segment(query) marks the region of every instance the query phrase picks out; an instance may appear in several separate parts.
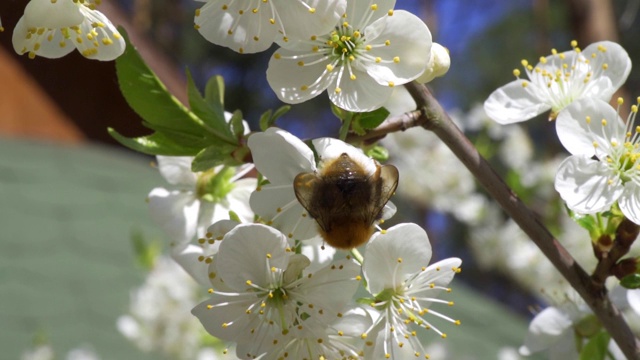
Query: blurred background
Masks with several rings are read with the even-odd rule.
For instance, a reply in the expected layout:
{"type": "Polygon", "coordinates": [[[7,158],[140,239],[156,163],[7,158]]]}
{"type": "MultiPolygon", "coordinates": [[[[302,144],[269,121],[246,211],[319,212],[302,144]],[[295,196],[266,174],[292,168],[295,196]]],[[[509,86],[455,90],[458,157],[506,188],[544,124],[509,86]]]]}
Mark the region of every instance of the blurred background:
{"type": "MultiPolygon", "coordinates": [[[[3,358],[15,359],[39,344],[50,344],[60,359],[73,348],[86,347],[104,359],[178,358],[160,351],[142,352],[116,329],[117,317],[128,312],[131,290],[143,283],[148,269],[137,264],[132,239],[137,237],[166,243],[162,233],[151,224],[144,199],[150,190],[164,182],[149,164],[153,159],[122,148],[108,135],[106,128],[111,126],[127,137],[149,134],[120,94],[113,64],[87,60],[75,52],[59,60],[18,56],[11,45],[11,31],[23,13],[27,0],[2,0],[0,14],[5,31],[0,34],[0,280],[0,346],[3,358]]],[[[565,155],[552,127],[544,116],[524,123],[499,129],[486,118],[480,106],[492,91],[513,79],[512,71],[524,58],[532,62],[554,49],[570,50],[569,42],[575,38],[581,47],[602,39],[620,42],[633,60],[640,59],[638,40],[640,0],[398,0],[396,8],[409,10],[426,21],[435,41],[450,49],[450,73],[428,84],[433,93],[517,192],[588,269],[593,262],[588,238],[568,221],[552,185],[554,168],[565,155]]],[[[411,220],[425,226],[434,245],[435,259],[454,256],[463,258],[463,272],[454,281],[455,317],[462,320],[462,327],[448,330],[450,336],[438,350],[460,359],[518,359],[515,350],[521,343],[534,310],[544,307],[547,299],[539,289],[554,282],[555,272],[518,231],[434,137],[415,130],[382,140],[402,174],[397,198],[399,213],[389,224],[411,220]]],[[[282,106],[267,84],[265,73],[272,50],[252,55],[240,55],[207,42],[193,28],[193,12],[203,3],[183,0],[106,0],[99,8],[114,24],[123,26],[144,58],[176,97],[186,104],[185,68],[189,68],[201,89],[212,75],[223,75],[226,85],[225,107],[229,112],[239,108],[254,130],[262,112],[282,106]]],[[[276,123],[302,138],[336,135],[340,124],[330,111],[326,94],[294,108],[276,123]]],[[[640,94],[640,71],[634,68],[621,94],[630,101],[640,94]]]]}

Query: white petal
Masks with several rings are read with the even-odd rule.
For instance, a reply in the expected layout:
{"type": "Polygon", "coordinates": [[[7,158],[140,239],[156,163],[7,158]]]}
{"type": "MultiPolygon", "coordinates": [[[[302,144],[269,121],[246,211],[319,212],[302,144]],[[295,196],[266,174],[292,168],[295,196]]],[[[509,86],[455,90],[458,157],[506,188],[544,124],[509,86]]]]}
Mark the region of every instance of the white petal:
{"type": "Polygon", "coordinates": [[[260,191],[255,191],[251,194],[250,203],[252,210],[258,215],[292,239],[305,240],[318,235],[316,221],[308,216],[308,212],[304,209],[295,196],[292,185],[290,186],[264,185],[260,191]]]}
{"type": "Polygon", "coordinates": [[[237,52],[244,53],[254,53],[266,50],[271,46],[279,29],[278,25],[270,23],[271,13],[270,4],[263,4],[259,1],[257,6],[252,6],[254,2],[249,0],[229,1],[212,0],[206,3],[195,17],[194,21],[199,32],[205,39],[215,44],[227,47],[237,52]],[[257,8],[256,12],[250,11],[257,8]],[[222,9],[223,5],[228,8],[222,9]]]}
{"type": "Polygon", "coordinates": [[[640,225],[640,186],[632,181],[628,181],[624,186],[624,191],[618,200],[620,208],[623,213],[628,219],[636,224],[640,225]]]}
{"type": "Polygon", "coordinates": [[[72,43],[64,38],[63,34],[58,30],[49,30],[40,35],[30,33],[24,17],[21,17],[14,29],[12,36],[12,42],[15,52],[20,55],[33,52],[36,55],[52,59],[59,58],[66,55],[75,49],[72,43]]]}
{"type": "Polygon", "coordinates": [[[250,206],[250,197],[252,192],[256,189],[257,183],[257,179],[253,178],[246,178],[234,182],[234,188],[227,196],[227,200],[229,204],[229,209],[236,213],[243,223],[253,222],[254,214],[250,206]]]}
{"type": "Polygon", "coordinates": [[[314,305],[319,307],[333,314],[343,311],[355,293],[360,283],[356,278],[360,273],[360,267],[354,260],[344,260],[336,261],[315,273],[297,289],[294,291],[303,293],[304,298],[311,299],[314,305]]]}
{"type": "Polygon", "coordinates": [[[346,12],[349,23],[356,29],[364,29],[367,25],[388,14],[388,11],[393,10],[395,6],[396,0],[377,0],[374,8],[371,1],[353,1],[349,0],[347,3],[347,8],[346,12]]]}
{"type": "Polygon", "coordinates": [[[586,93],[585,96],[595,96],[607,102],[611,97],[624,83],[628,77],[632,65],[629,56],[622,46],[616,43],[609,41],[600,41],[589,45],[582,52],[586,58],[590,60],[591,67],[594,69],[602,69],[603,65],[606,64],[607,69],[602,71],[602,76],[608,79],[610,86],[606,88],[601,88],[591,93],[586,93]],[[600,52],[599,48],[605,50],[600,52]],[[591,56],[596,53],[595,57],[591,56]]]}
{"type": "Polygon", "coordinates": [[[276,51],[269,61],[267,72],[267,79],[271,87],[280,100],[287,103],[294,104],[304,102],[315,97],[324,91],[331,83],[335,81],[337,74],[337,69],[331,72],[327,71],[327,67],[330,63],[328,59],[320,59],[325,56],[320,53],[314,53],[311,49],[312,46],[307,46],[310,48],[306,51],[293,51],[281,48],[276,51]],[[304,65],[300,66],[300,61],[304,61],[304,65]]]}
{"type": "Polygon", "coordinates": [[[417,78],[423,73],[429,63],[432,41],[430,32],[425,23],[418,17],[404,10],[397,10],[390,16],[383,17],[366,28],[367,44],[374,46],[366,55],[380,58],[382,62],[367,62],[365,71],[381,85],[388,85],[390,81],[397,85],[404,84],[417,78]],[[397,57],[398,62],[394,61],[397,57]]]}
{"type": "Polygon", "coordinates": [[[169,191],[163,188],[154,188],[148,196],[149,200],[149,209],[152,220],[166,232],[172,241],[178,245],[187,243],[193,239],[196,235],[196,229],[200,203],[191,192],[175,191],[169,191]]]}
{"type": "Polygon", "coordinates": [[[251,329],[258,319],[256,316],[251,316],[245,313],[247,309],[256,300],[255,296],[248,297],[246,295],[240,298],[231,298],[214,292],[211,296],[211,298],[204,301],[192,309],[192,314],[198,318],[208,333],[222,340],[238,342],[238,343],[251,341],[251,329]],[[231,324],[227,326],[223,326],[223,324],[231,324]]]}
{"type": "Polygon", "coordinates": [[[362,150],[340,140],[332,138],[321,138],[315,139],[312,142],[320,161],[324,162],[336,159],[343,154],[347,154],[350,158],[362,166],[368,174],[373,175],[377,168],[375,161],[364,154],[362,150]]]}
{"type": "Polygon", "coordinates": [[[217,266],[219,274],[227,285],[234,289],[243,291],[248,288],[247,281],[251,281],[255,284],[268,287],[271,267],[285,270],[288,263],[288,254],[284,251],[288,245],[286,238],[277,230],[268,226],[260,224],[241,224],[226,234],[219,248],[217,266]]]}
{"type": "MultiPolygon", "coordinates": [[[[284,34],[277,36],[285,36],[293,39],[307,40],[313,35],[319,36],[329,33],[336,25],[346,10],[346,0],[274,0],[278,5],[277,9],[278,15],[281,20],[280,24],[283,28],[284,34]]],[[[286,47],[287,42],[283,41],[279,43],[286,47]]]]}
{"type": "Polygon", "coordinates": [[[302,246],[301,253],[311,260],[311,264],[305,269],[305,273],[314,273],[327,265],[331,261],[332,261],[336,253],[336,249],[330,246],[322,246],[324,241],[319,235],[305,241],[302,246]]]}
{"type": "Polygon", "coordinates": [[[366,247],[366,254],[363,266],[363,272],[371,293],[375,295],[386,289],[394,289],[398,286],[410,275],[421,271],[422,267],[426,267],[430,261],[432,253],[431,246],[426,232],[418,225],[411,223],[403,223],[387,229],[385,234],[378,232],[373,235],[366,247]]]}
{"type": "Polygon", "coordinates": [[[547,349],[554,345],[561,337],[572,325],[572,321],[566,312],[554,307],[548,307],[538,314],[536,316],[529,325],[528,333],[525,338],[524,344],[520,349],[520,353],[525,356],[543,350],[547,349]]]}
{"type": "Polygon", "coordinates": [[[484,103],[484,108],[487,115],[495,121],[501,124],[507,124],[525,121],[530,119],[550,109],[552,107],[544,102],[528,89],[535,85],[531,83],[527,86],[523,88],[523,80],[517,79],[495,90],[484,103]]]}
{"type": "Polygon", "coordinates": [[[199,261],[198,258],[203,255],[203,250],[201,247],[194,245],[189,245],[180,251],[172,251],[171,256],[185,271],[195,279],[198,284],[206,288],[212,287],[209,279],[208,272],[209,264],[203,261],[199,261]]]}
{"type": "Polygon", "coordinates": [[[78,25],[85,19],[80,10],[80,8],[84,6],[76,4],[73,0],[60,0],[56,1],[46,0],[32,0],[25,6],[24,16],[27,26],[33,28],[45,28],[52,29],[69,27],[78,25]]]}
{"type": "Polygon", "coordinates": [[[599,161],[593,160],[586,156],[575,155],[567,158],[560,165],[555,180],[555,188],[566,203],[569,208],[583,214],[587,213],[590,214],[607,210],[620,196],[623,192],[624,188],[619,178],[612,178],[613,175],[606,165],[599,161]],[[609,184],[610,177],[613,183],[609,184]]]}
{"type": "Polygon", "coordinates": [[[559,113],[556,122],[556,129],[560,140],[563,145],[571,154],[580,155],[592,156],[597,153],[594,147],[594,142],[598,143],[599,147],[604,148],[609,146],[612,136],[604,137],[603,134],[619,134],[621,135],[625,133],[625,126],[622,120],[617,114],[616,110],[604,101],[594,98],[586,98],[575,101],[564,109],[559,113]],[[602,119],[607,119],[607,126],[602,125],[602,119]],[[591,119],[589,125],[586,120],[587,116],[591,119]]]}
{"type": "Polygon", "coordinates": [[[299,173],[313,171],[315,170],[315,162],[313,153],[311,149],[299,139],[293,135],[283,130],[275,128],[270,128],[264,132],[251,135],[248,140],[248,145],[252,153],[252,156],[257,169],[263,175],[273,184],[289,184],[293,187],[293,180],[299,173]]]}
{"type": "Polygon", "coordinates": [[[193,160],[193,157],[187,156],[162,156],[156,156],[158,168],[161,174],[168,183],[174,185],[182,185],[188,188],[195,188],[197,178],[197,174],[191,171],[191,164],[193,160]]]}
{"type": "MultiPolygon", "coordinates": [[[[423,271],[418,274],[413,281],[414,283],[425,284],[429,284],[433,283],[439,286],[446,287],[453,279],[461,265],[462,260],[458,258],[447,258],[430,265],[423,271]]],[[[433,289],[428,289],[426,290],[431,298],[436,297],[433,289]]]]}
{"type": "Polygon", "coordinates": [[[579,355],[578,350],[576,344],[575,334],[569,331],[562,334],[557,342],[550,348],[549,353],[549,360],[560,360],[575,359],[579,359],[579,355]]]}
{"type": "Polygon", "coordinates": [[[354,69],[352,73],[356,76],[355,81],[351,79],[348,73],[343,74],[338,82],[333,82],[327,87],[327,92],[331,101],[339,107],[349,111],[358,112],[362,112],[371,111],[381,107],[391,95],[393,87],[386,85],[381,85],[366,73],[354,69]]]}
{"type": "Polygon", "coordinates": [[[85,6],[80,7],[85,19],[79,26],[80,30],[80,34],[72,33],[70,40],[75,44],[81,54],[88,58],[103,61],[111,61],[122,55],[126,47],[125,41],[116,28],[106,16],[97,10],[92,10],[85,6]],[[96,26],[93,25],[100,24],[96,26]]]}

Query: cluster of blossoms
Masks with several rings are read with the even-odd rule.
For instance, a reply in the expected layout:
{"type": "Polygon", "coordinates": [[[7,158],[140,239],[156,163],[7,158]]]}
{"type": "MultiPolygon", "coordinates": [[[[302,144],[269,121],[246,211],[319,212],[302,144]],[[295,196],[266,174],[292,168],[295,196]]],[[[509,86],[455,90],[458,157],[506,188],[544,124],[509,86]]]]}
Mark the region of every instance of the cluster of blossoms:
{"type": "MultiPolygon", "coordinates": [[[[502,124],[524,121],[545,111],[551,109],[550,119],[556,120],[557,133],[561,143],[572,155],[560,165],[555,180],[555,187],[569,208],[579,214],[597,214],[618,207],[624,216],[635,223],[640,225],[640,179],[636,162],[637,154],[638,130],[634,125],[638,105],[633,105],[626,122],[619,117],[619,108],[624,101],[618,98],[618,110],[607,103],[628,77],[631,69],[631,62],[627,53],[620,45],[606,41],[595,43],[582,50],[572,41],[573,51],[559,53],[554,49],[551,56],[541,58],[535,67],[522,60],[530,81],[518,79],[493,92],[485,103],[485,109],[490,117],[502,124]]],[[[515,69],[514,74],[519,77],[520,71],[515,69]]]]}
{"type": "Polygon", "coordinates": [[[448,56],[441,46],[432,43],[430,31],[421,19],[406,11],[394,9],[396,0],[366,1],[275,0],[266,2],[210,0],[201,8],[196,11],[195,21],[197,30],[208,40],[216,44],[226,46],[240,53],[248,53],[266,50],[274,42],[281,47],[272,55],[267,72],[267,79],[273,90],[282,101],[293,104],[304,102],[327,90],[330,100],[337,106],[350,111],[363,112],[380,108],[390,97],[395,87],[422,77],[425,82],[443,74],[443,62],[448,63],[448,56]]]}
{"type": "MultiPolygon", "coordinates": [[[[448,284],[460,270],[461,261],[454,257],[429,265],[432,251],[426,232],[415,224],[400,224],[374,234],[364,248],[364,260],[355,261],[352,255],[323,246],[315,221],[298,201],[294,191],[294,178],[300,173],[317,171],[343,153],[359,162],[373,174],[377,164],[359,149],[335,139],[325,138],[313,140],[313,149],[290,133],[276,128],[249,136],[249,144],[256,167],[270,182],[258,186],[253,178],[251,196],[235,203],[230,200],[246,190],[241,181],[228,176],[213,181],[210,175],[198,187],[197,174],[192,173],[182,158],[158,158],[159,168],[169,183],[186,185],[170,199],[167,192],[151,191],[150,204],[154,218],[172,226],[164,227],[173,240],[171,255],[196,281],[209,289],[210,298],[195,306],[193,312],[208,332],[217,338],[236,345],[236,355],[240,358],[266,357],[276,359],[285,356],[332,359],[365,357],[370,359],[403,358],[406,354],[428,356],[426,348],[415,335],[417,329],[433,329],[441,338],[447,335],[434,324],[433,318],[456,324],[461,323],[433,309],[434,304],[454,305],[451,301],[439,300],[437,296],[441,291],[449,292],[448,284]],[[210,206],[218,208],[220,218],[203,233],[198,228],[213,218],[193,209],[193,203],[202,200],[207,184],[216,184],[212,188],[229,190],[211,201],[210,206]],[[363,284],[369,293],[368,306],[357,305],[355,293],[363,284]],[[249,205],[257,221],[236,215],[231,219],[220,219],[247,211],[249,205]],[[171,201],[171,206],[158,206],[152,198],[162,193],[165,201],[171,201]],[[162,209],[173,209],[158,216],[162,209]]],[[[122,331],[140,328],[128,317],[121,320],[122,331]]],[[[385,217],[392,216],[396,209],[389,203],[383,211],[385,217]]]]}
{"type": "MultiPolygon", "coordinates": [[[[615,237],[610,224],[619,224],[624,218],[640,226],[640,178],[637,174],[640,169],[636,162],[638,155],[638,135],[640,129],[634,124],[639,105],[633,105],[625,122],[619,114],[623,99],[617,99],[617,109],[607,103],[626,80],[631,69],[631,62],[625,50],[617,44],[606,41],[595,43],[582,50],[572,41],[573,51],[559,53],[554,49],[551,56],[541,57],[536,67],[522,61],[528,80],[520,79],[521,70],[513,70],[517,79],[493,92],[484,105],[487,114],[498,123],[506,124],[527,120],[551,109],[550,120],[555,120],[559,141],[571,155],[556,166],[554,177],[555,188],[580,224],[589,230],[594,247],[579,243],[574,247],[590,268],[594,269],[596,259],[588,253],[594,251],[601,259],[612,245],[600,240],[615,237]]],[[[520,351],[524,356],[548,348],[552,358],[578,358],[580,347],[600,332],[600,325],[585,305],[574,301],[545,309],[531,323],[528,337],[520,351]]],[[[609,342],[609,353],[612,358],[624,358],[614,342],[609,342]]],[[[521,266],[532,259],[528,255],[517,260],[521,266]]],[[[578,236],[568,236],[562,235],[574,245],[578,236]]],[[[630,301],[617,304],[623,308],[636,302],[630,301]]],[[[629,291],[629,297],[634,297],[637,291],[629,291]]],[[[513,234],[508,237],[508,243],[513,243],[513,234]]],[[[535,283],[540,283],[538,276],[535,283]]]]}

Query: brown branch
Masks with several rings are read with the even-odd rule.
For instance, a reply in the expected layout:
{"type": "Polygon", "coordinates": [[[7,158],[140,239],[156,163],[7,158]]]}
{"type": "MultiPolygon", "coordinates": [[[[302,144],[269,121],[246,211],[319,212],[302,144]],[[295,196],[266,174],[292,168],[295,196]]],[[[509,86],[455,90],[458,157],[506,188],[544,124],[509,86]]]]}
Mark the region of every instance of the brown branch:
{"type": "Polygon", "coordinates": [[[619,311],[610,301],[603,286],[598,286],[575,260],[506,184],[459,129],[455,125],[447,114],[425,86],[415,83],[410,83],[405,85],[422,111],[423,127],[435,133],[454,153],[484,187],[487,191],[513,219],[525,233],[529,236],[545,255],[586,302],[621,349],[628,359],[640,359],[640,342],[635,337],[619,311]]]}
{"type": "MultiPolygon", "coordinates": [[[[594,244],[594,249],[599,261],[591,277],[596,284],[604,287],[604,283],[608,277],[613,275],[622,276],[629,275],[624,272],[620,273],[620,268],[617,275],[614,270],[619,259],[628,253],[631,246],[636,239],[640,230],[639,226],[625,218],[621,223],[616,230],[616,235],[613,243],[609,246],[605,245],[607,241],[599,241],[594,244]]],[[[635,261],[633,258],[630,268],[631,272],[635,272],[635,261]]],[[[609,237],[609,244],[611,242],[609,237]]]]}
{"type": "Polygon", "coordinates": [[[374,129],[367,131],[367,133],[363,135],[359,135],[351,133],[347,136],[346,141],[350,143],[363,142],[372,142],[380,139],[387,135],[387,134],[399,131],[404,131],[412,127],[422,126],[425,120],[420,111],[414,111],[412,112],[408,112],[397,116],[391,117],[387,119],[374,129]]]}

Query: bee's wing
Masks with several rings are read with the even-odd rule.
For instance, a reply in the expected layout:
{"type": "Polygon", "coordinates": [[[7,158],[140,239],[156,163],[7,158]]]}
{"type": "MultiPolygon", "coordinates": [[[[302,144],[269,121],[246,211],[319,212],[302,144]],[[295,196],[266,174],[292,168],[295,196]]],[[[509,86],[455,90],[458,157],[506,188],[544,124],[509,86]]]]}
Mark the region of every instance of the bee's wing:
{"type": "Polygon", "coordinates": [[[301,205],[308,211],[310,216],[317,219],[318,214],[314,210],[312,202],[314,192],[316,188],[317,182],[321,180],[315,172],[305,172],[297,175],[294,180],[294,191],[297,198],[301,205]]]}
{"type": "Polygon", "coordinates": [[[383,165],[380,169],[380,176],[376,181],[380,183],[380,194],[373,206],[371,214],[374,218],[370,220],[372,222],[381,218],[382,214],[382,210],[396,190],[398,185],[399,173],[396,167],[392,165],[383,165]]]}

